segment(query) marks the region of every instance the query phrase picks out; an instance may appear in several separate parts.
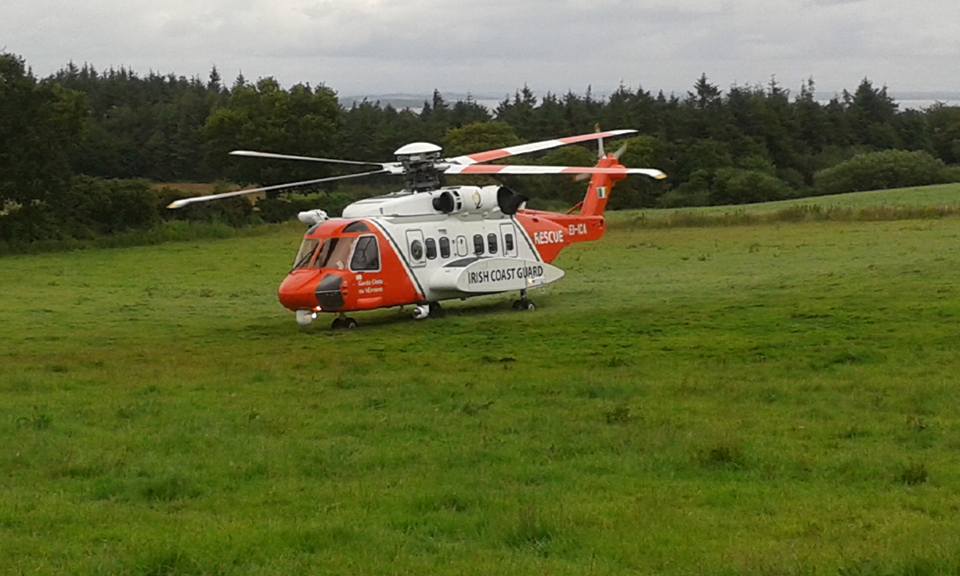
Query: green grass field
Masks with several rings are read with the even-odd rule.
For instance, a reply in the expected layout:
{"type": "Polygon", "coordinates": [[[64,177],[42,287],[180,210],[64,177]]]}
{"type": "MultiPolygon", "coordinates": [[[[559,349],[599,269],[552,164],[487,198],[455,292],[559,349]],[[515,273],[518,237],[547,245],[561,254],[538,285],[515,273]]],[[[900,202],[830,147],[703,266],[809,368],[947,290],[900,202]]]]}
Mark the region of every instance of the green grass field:
{"type": "Polygon", "coordinates": [[[415,322],[395,310],[359,315],[360,330],[301,332],[274,296],[299,241],[300,227],[292,224],[254,237],[2,258],[0,268],[0,573],[13,574],[918,574],[960,571],[960,218],[877,222],[812,222],[696,228],[639,229],[622,220],[602,242],[571,248],[557,262],[569,276],[535,296],[536,313],[513,313],[506,295],[450,305],[445,319],[415,322]]]}
{"type": "Polygon", "coordinates": [[[689,208],[633,210],[612,213],[611,220],[614,225],[625,223],[649,227],[738,224],[777,221],[820,220],[883,220],[925,218],[960,215],[960,183],[811,197],[754,204],[689,208]]]}

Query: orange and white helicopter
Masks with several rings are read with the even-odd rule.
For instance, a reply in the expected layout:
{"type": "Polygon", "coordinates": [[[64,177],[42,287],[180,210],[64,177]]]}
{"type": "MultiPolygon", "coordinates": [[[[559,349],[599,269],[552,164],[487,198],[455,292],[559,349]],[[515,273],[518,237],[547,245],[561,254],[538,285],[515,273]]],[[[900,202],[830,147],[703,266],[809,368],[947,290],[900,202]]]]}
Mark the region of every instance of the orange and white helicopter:
{"type": "Polygon", "coordinates": [[[519,292],[513,309],[534,310],[527,291],[558,281],[565,273],[552,263],[564,248],[574,243],[600,239],[605,233],[604,212],[614,183],[634,173],[662,180],[666,176],[657,169],[627,168],[617,161],[621,152],[604,154],[603,139],[637,132],[633,130],[614,130],[514,146],[444,159],[440,146],[418,141],[395,150],[396,162],[367,162],[237,150],[230,153],[237,156],[306,161],[372,167],[376,170],[176,200],[167,207],[177,208],[194,203],[380,174],[404,175],[404,190],[358,201],[344,208],[341,218],[329,218],[323,210],[302,211],[297,217],[308,226],[291,271],[278,288],[279,302],[295,313],[298,324],[308,327],[320,313],[336,313],[332,328],[354,328],[358,323],[346,313],[414,304],[414,319],[442,315],[440,301],[507,292],[519,292]],[[442,175],[499,175],[568,174],[591,178],[584,200],[565,214],[524,208],[527,198],[503,186],[442,186],[442,175]],[[599,142],[599,162],[593,167],[487,164],[503,158],[589,141],[599,142]]]}

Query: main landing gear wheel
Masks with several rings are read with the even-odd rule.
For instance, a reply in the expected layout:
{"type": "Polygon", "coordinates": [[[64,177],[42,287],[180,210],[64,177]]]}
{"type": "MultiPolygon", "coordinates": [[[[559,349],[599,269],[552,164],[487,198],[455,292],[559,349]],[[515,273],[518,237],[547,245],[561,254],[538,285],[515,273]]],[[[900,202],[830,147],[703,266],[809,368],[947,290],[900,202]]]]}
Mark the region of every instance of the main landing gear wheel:
{"type": "Polygon", "coordinates": [[[429,316],[436,318],[441,318],[445,316],[446,312],[441,306],[439,302],[430,302],[429,305],[429,316]]]}
{"type": "Polygon", "coordinates": [[[525,299],[520,299],[522,300],[517,300],[512,303],[512,309],[519,311],[533,311],[536,309],[536,305],[532,301],[525,299]]]}
{"type": "Polygon", "coordinates": [[[338,329],[352,329],[357,328],[358,324],[356,320],[352,318],[343,316],[344,317],[338,317],[334,319],[331,325],[331,329],[337,330],[338,329]]]}
{"type": "Polygon", "coordinates": [[[534,311],[536,308],[535,304],[527,298],[526,290],[522,290],[520,293],[520,299],[513,302],[512,305],[512,309],[519,311],[534,311]]]}

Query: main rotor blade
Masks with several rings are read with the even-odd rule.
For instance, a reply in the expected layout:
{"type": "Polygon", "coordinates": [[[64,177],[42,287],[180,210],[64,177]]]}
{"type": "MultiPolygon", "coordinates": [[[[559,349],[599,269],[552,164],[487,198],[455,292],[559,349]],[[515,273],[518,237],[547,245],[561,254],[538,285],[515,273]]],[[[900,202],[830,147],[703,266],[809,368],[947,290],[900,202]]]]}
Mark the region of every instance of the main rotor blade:
{"type": "Polygon", "coordinates": [[[172,202],[166,207],[169,209],[176,209],[190,204],[234,197],[273,190],[303,186],[339,180],[382,174],[386,174],[391,173],[387,170],[378,170],[369,172],[360,173],[302,181],[234,191],[216,194],[201,196],[179,199],[172,202]]]}
{"type": "Polygon", "coordinates": [[[446,161],[454,164],[467,165],[488,162],[517,155],[535,152],[572,144],[636,133],[638,131],[631,129],[621,129],[587,134],[537,142],[525,144],[470,154],[448,159],[446,161]]]}
{"type": "Polygon", "coordinates": [[[547,174],[597,174],[618,175],[639,174],[648,176],[659,180],[667,177],[661,170],[653,169],[616,167],[582,167],[560,166],[516,165],[500,165],[478,164],[466,166],[453,164],[445,170],[445,174],[522,174],[526,175],[547,174]]]}
{"type": "Polygon", "coordinates": [[[364,166],[379,166],[386,168],[386,163],[348,160],[314,157],[293,155],[254,151],[242,150],[234,150],[229,153],[230,155],[237,156],[276,159],[296,160],[340,164],[364,166]]]}

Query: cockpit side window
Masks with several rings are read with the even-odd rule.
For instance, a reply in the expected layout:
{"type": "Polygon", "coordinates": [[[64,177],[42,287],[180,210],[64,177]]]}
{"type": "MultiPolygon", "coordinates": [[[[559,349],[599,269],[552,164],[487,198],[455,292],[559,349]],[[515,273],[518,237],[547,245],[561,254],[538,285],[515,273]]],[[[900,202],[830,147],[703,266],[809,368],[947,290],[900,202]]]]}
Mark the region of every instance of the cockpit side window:
{"type": "Polygon", "coordinates": [[[351,270],[356,271],[375,271],[380,270],[380,262],[378,244],[375,236],[363,236],[357,240],[350,266],[351,270]]]}
{"type": "Polygon", "coordinates": [[[302,242],[294,261],[293,269],[300,269],[308,267],[311,263],[314,255],[319,244],[319,240],[313,239],[304,239],[302,242]]]}
{"type": "Polygon", "coordinates": [[[326,243],[317,260],[318,267],[325,268],[334,268],[340,270],[345,270],[355,238],[333,238],[326,243]]]}

